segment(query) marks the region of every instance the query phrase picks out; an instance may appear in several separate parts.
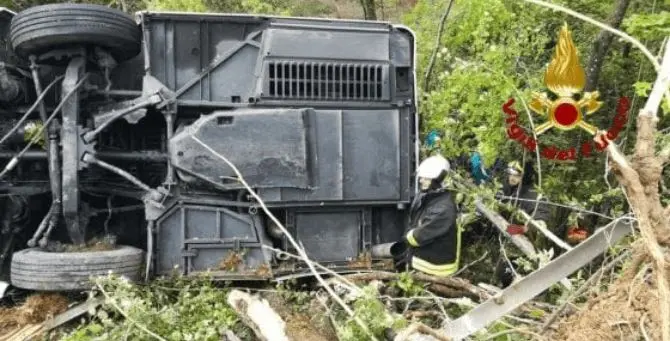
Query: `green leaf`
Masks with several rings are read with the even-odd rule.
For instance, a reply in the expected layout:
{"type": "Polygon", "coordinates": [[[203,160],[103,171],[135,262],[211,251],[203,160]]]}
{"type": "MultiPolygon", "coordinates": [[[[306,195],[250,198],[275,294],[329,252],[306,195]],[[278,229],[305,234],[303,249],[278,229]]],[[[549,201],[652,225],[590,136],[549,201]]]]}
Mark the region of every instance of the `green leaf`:
{"type": "Polygon", "coordinates": [[[635,91],[635,92],[638,96],[643,97],[647,97],[652,88],[652,84],[649,82],[637,82],[633,84],[635,91]]]}

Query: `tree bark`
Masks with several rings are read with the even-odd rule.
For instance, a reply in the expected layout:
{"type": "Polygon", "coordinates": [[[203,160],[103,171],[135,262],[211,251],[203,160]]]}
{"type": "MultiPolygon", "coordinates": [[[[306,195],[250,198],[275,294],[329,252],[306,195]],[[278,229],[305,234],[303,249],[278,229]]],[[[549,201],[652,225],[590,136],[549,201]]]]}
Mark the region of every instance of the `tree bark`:
{"type": "Polygon", "coordinates": [[[364,13],[364,16],[365,20],[377,20],[376,9],[375,1],[373,0],[360,0],[364,13]]]}
{"type": "Polygon", "coordinates": [[[670,231],[670,224],[664,214],[664,208],[660,200],[659,183],[661,176],[663,159],[661,155],[656,155],[655,134],[657,130],[656,125],[658,120],[657,112],[664,95],[670,85],[670,45],[666,45],[663,60],[655,83],[644,107],[640,111],[637,118],[637,136],[634,154],[629,161],[618,149],[615,144],[605,138],[605,132],[599,132],[596,137],[596,142],[608,142],[607,148],[612,164],[613,171],[627,193],[631,208],[636,218],[646,250],[654,263],[654,267],[659,294],[659,303],[663,341],[670,341],[670,287],[667,274],[666,257],[661,245],[667,245],[670,231]]]}
{"type": "MultiPolygon", "coordinates": [[[[587,92],[593,91],[597,86],[602,66],[610,46],[614,37],[612,33],[603,30],[598,35],[593,45],[590,55],[586,70],[587,77],[584,91],[587,92]]],[[[618,0],[615,6],[614,11],[611,16],[608,23],[612,27],[618,29],[620,26],[631,1],[629,0],[618,0]]]]}
{"type": "Polygon", "coordinates": [[[238,290],[232,290],[227,298],[227,302],[237,313],[243,323],[252,329],[259,340],[266,341],[289,341],[291,340],[286,333],[286,324],[279,315],[272,308],[266,300],[259,298],[238,290]]]}

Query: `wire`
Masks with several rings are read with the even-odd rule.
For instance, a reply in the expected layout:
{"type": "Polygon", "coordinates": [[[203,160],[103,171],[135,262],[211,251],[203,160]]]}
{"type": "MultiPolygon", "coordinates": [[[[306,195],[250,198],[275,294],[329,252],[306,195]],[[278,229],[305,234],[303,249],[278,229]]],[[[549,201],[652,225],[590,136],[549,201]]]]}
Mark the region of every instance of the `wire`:
{"type": "Polygon", "coordinates": [[[0,139],[0,146],[15,133],[30,115],[37,107],[43,100],[47,93],[56,83],[64,78],[64,76],[60,76],[55,79],[45,88],[37,99],[34,103],[26,112],[21,118],[8,133],[0,139]]]}
{"type": "Polygon", "coordinates": [[[0,172],[0,179],[1,179],[18,164],[19,160],[28,150],[33,144],[37,142],[43,133],[43,131],[56,116],[65,104],[68,99],[78,90],[87,79],[91,75],[87,73],[74,87],[71,91],[66,94],[50,116],[47,119],[39,130],[24,148],[15,157],[11,159],[2,172],[0,172]]]}
{"type": "Polygon", "coordinates": [[[94,130],[86,134],[85,137],[88,141],[90,141],[99,134],[112,123],[120,118],[130,114],[135,111],[143,108],[147,106],[147,101],[143,101],[130,107],[121,110],[108,119],[98,127],[94,130]]]}
{"type": "Polygon", "coordinates": [[[136,185],[138,187],[147,192],[151,192],[153,190],[149,186],[143,183],[143,182],[124,170],[118,167],[98,159],[93,158],[90,162],[94,163],[102,168],[117,174],[122,177],[136,185]]]}

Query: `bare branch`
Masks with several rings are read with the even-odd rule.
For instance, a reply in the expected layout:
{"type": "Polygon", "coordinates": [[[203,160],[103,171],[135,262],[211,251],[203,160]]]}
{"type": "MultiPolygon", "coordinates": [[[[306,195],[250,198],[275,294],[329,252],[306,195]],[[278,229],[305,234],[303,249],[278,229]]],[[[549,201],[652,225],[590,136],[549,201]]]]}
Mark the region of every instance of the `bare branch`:
{"type": "Polygon", "coordinates": [[[425,73],[424,78],[423,90],[427,92],[428,90],[429,83],[436,57],[440,44],[444,29],[444,26],[452,8],[454,0],[450,0],[447,8],[442,16],[438,29],[438,33],[436,37],[435,44],[430,60],[425,73]]]}
{"type": "MultiPolygon", "coordinates": [[[[562,6],[540,0],[522,0],[524,1],[562,12],[592,24],[600,28],[616,35],[624,39],[632,44],[642,52],[652,64],[657,72],[661,73],[661,65],[655,56],[650,51],[647,47],[638,40],[624,32],[616,29],[580,13],[562,6]]],[[[670,94],[666,86],[662,91],[666,93],[666,99],[670,105],[670,94]]]]}
{"type": "Polygon", "coordinates": [[[565,7],[555,4],[539,0],[522,0],[524,1],[562,12],[592,24],[604,30],[614,34],[626,40],[641,50],[641,51],[653,65],[656,70],[660,71],[660,64],[646,46],[638,40],[624,32],[611,27],[587,16],[565,7]]]}
{"type": "Polygon", "coordinates": [[[570,303],[575,299],[584,294],[587,290],[592,289],[596,279],[602,274],[608,271],[614,267],[622,261],[626,257],[630,255],[630,252],[624,252],[618,256],[613,260],[607,264],[603,266],[600,270],[595,273],[583,283],[581,287],[572,293],[565,301],[547,320],[542,327],[541,333],[545,332],[556,320],[568,305],[570,303]]]}
{"type": "Polygon", "coordinates": [[[670,43],[666,45],[659,73],[650,94],[644,107],[639,114],[640,116],[645,115],[656,117],[658,109],[665,93],[670,85],[670,43]]]}
{"type": "Polygon", "coordinates": [[[190,137],[204,148],[227,164],[234,172],[240,182],[251,195],[259,204],[265,213],[280,229],[287,239],[297,251],[302,258],[304,259],[310,270],[331,296],[364,331],[370,336],[373,341],[377,341],[377,338],[372,334],[367,325],[362,322],[354,313],[351,309],[333,290],[316,270],[305,251],[296,241],[284,226],[267,207],[264,202],[252,188],[248,184],[236,166],[225,157],[191,133],[190,137]]]}

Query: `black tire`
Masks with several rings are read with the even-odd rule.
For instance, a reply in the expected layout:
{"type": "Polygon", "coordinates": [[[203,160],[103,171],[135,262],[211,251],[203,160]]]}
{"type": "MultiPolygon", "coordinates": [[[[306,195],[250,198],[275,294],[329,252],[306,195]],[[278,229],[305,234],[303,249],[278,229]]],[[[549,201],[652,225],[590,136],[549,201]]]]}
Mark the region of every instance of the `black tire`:
{"type": "Polygon", "coordinates": [[[23,58],[27,58],[33,54],[37,55],[58,48],[65,48],[75,46],[98,46],[103,48],[113,55],[117,62],[123,62],[136,56],[141,51],[141,30],[132,17],[121,11],[103,6],[87,4],[49,4],[30,8],[19,13],[12,18],[9,37],[12,47],[17,55],[23,58]]]}
{"type": "Polygon", "coordinates": [[[115,250],[103,251],[79,252],[50,252],[37,248],[24,249],[13,254],[12,258],[10,279],[13,286],[24,289],[44,291],[62,291],[85,290],[91,288],[91,276],[104,276],[111,272],[126,277],[132,281],[137,281],[140,277],[144,260],[143,255],[143,250],[128,246],[117,246],[115,250]]]}

